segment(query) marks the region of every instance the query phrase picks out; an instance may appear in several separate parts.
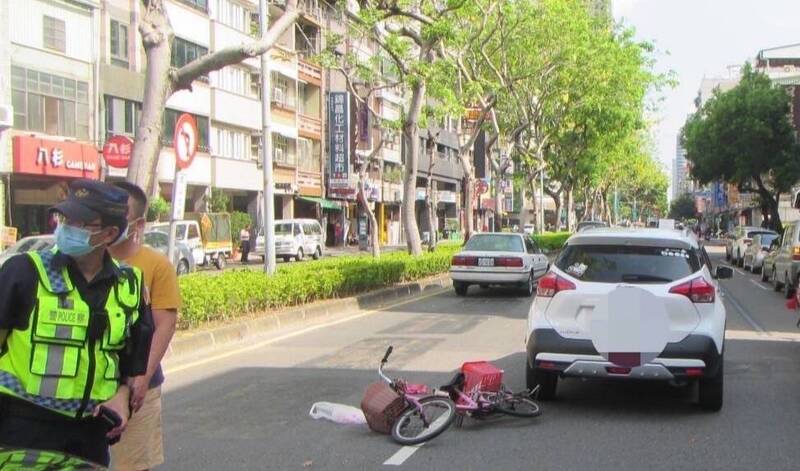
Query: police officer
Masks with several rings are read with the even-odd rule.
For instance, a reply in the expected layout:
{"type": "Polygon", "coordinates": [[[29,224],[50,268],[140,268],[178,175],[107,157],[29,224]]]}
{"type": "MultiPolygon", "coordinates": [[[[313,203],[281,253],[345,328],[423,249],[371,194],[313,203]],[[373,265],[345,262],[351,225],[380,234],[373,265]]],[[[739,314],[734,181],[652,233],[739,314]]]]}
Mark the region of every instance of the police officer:
{"type": "Polygon", "coordinates": [[[109,462],[108,443],[122,432],[129,417],[130,390],[126,380],[146,371],[153,325],[140,270],[117,264],[107,253],[107,248],[126,231],[128,194],[124,190],[102,182],[78,179],[71,184],[68,198],[50,209],[59,218],[55,234],[56,247],[51,250],[21,254],[10,258],[0,269],[0,430],[0,449],[46,450],[67,453],[104,466],[109,462]]]}

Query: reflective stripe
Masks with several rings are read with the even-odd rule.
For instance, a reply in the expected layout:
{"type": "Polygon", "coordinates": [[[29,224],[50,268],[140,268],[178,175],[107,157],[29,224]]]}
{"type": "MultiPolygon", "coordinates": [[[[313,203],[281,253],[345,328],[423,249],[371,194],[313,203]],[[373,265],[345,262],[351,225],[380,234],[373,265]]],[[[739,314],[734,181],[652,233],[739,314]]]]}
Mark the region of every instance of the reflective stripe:
{"type": "MultiPolygon", "coordinates": [[[[71,413],[77,412],[81,407],[81,399],[58,399],[51,397],[44,397],[31,394],[25,391],[18,379],[9,373],[4,371],[0,371],[0,386],[4,387],[12,392],[18,397],[33,403],[39,406],[64,412],[71,413]]],[[[89,400],[86,410],[92,411],[98,403],[96,400],[89,400]]]]}

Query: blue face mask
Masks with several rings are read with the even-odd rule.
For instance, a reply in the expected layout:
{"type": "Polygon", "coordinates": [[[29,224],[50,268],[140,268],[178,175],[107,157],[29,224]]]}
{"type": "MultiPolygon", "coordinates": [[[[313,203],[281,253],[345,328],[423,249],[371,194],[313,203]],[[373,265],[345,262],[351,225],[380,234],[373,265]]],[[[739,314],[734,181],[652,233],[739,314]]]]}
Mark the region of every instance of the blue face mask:
{"type": "Polygon", "coordinates": [[[63,253],[69,256],[75,257],[79,257],[87,254],[100,245],[92,246],[89,241],[92,236],[98,233],[93,233],[85,229],[63,224],[59,224],[55,231],[55,239],[57,248],[63,253]]]}

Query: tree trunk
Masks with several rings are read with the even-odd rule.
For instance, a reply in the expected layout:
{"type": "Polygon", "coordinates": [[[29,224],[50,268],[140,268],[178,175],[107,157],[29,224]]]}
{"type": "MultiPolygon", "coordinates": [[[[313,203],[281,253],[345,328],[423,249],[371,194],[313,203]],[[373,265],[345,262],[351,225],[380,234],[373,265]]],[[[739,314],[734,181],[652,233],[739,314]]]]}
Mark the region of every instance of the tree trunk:
{"type": "Polygon", "coordinates": [[[468,241],[472,234],[474,226],[474,210],[473,203],[475,190],[474,185],[475,180],[472,171],[472,166],[468,162],[465,166],[463,162],[469,158],[462,158],[462,167],[464,170],[464,186],[463,190],[464,198],[464,216],[463,238],[465,243],[468,241]]]}
{"type": "Polygon", "coordinates": [[[169,77],[171,65],[171,45],[174,33],[166,12],[165,0],[151,0],[145,8],[139,28],[147,59],[147,63],[142,110],[126,180],[145,190],[146,194],[152,194],[155,190],[157,162],[161,146],[163,115],[167,99],[173,93],[171,81],[169,77]]]}
{"type": "Polygon", "coordinates": [[[569,232],[574,232],[576,227],[576,218],[574,196],[574,190],[570,187],[566,189],[567,203],[567,228],[569,232]]]}
{"type": "Polygon", "coordinates": [[[422,245],[416,218],[416,183],[419,163],[420,141],[419,118],[426,91],[426,84],[422,81],[418,81],[412,89],[412,96],[409,111],[403,124],[403,135],[405,142],[405,148],[408,149],[404,183],[403,217],[408,249],[412,255],[417,256],[423,254],[422,245]]]}
{"type": "Polygon", "coordinates": [[[366,195],[366,173],[363,168],[367,168],[367,163],[363,163],[362,170],[359,171],[358,196],[358,200],[362,208],[367,214],[369,222],[370,236],[372,247],[371,251],[374,258],[380,258],[380,243],[378,223],[373,210],[370,208],[367,196],[366,195]]]}
{"type": "Polygon", "coordinates": [[[595,220],[595,207],[594,192],[590,190],[584,190],[584,211],[583,220],[595,220]]]}
{"type": "Polygon", "coordinates": [[[436,217],[436,205],[433,187],[433,170],[435,163],[435,158],[436,146],[435,139],[431,136],[427,143],[429,159],[429,165],[427,174],[426,189],[426,204],[429,233],[429,251],[434,251],[437,244],[438,236],[436,217]]]}
{"type": "Polygon", "coordinates": [[[539,219],[537,211],[538,206],[537,197],[536,183],[538,176],[538,172],[529,178],[528,183],[529,188],[530,192],[529,197],[535,220],[534,223],[534,228],[538,228],[538,232],[544,232],[544,227],[539,228],[539,219]]]}
{"type": "MultiPolygon", "coordinates": [[[[561,220],[560,216],[561,212],[562,204],[563,187],[556,192],[549,189],[545,184],[544,191],[547,195],[553,199],[555,206],[555,214],[554,231],[558,233],[561,229],[561,220]]],[[[544,207],[542,204],[542,211],[544,211],[544,207]]],[[[545,223],[544,223],[546,228],[546,221],[545,223]]]]}

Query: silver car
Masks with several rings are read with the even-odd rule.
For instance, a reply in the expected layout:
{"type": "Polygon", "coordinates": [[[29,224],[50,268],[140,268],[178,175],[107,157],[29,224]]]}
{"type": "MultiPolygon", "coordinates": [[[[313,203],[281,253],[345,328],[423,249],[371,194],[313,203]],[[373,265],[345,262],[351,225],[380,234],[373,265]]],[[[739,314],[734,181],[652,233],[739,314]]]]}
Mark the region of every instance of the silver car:
{"type": "Polygon", "coordinates": [[[55,240],[53,235],[42,235],[38,236],[31,236],[23,238],[18,241],[12,246],[0,254],[0,266],[6,262],[10,258],[15,255],[31,251],[41,251],[48,250],[55,245],[55,240]]]}
{"type": "MultiPolygon", "coordinates": [[[[172,262],[176,269],[177,275],[183,275],[195,271],[196,267],[192,252],[186,244],[182,242],[177,242],[175,253],[172,262]]],[[[143,234],[144,239],[143,242],[147,245],[166,256],[168,252],[168,235],[158,230],[151,230],[143,234]]]]}
{"type": "Polygon", "coordinates": [[[743,259],[743,268],[748,271],[755,273],[761,272],[765,258],[771,250],[773,242],[779,238],[778,233],[762,233],[754,235],[751,243],[745,251],[743,259]]]}
{"type": "Polygon", "coordinates": [[[775,290],[778,291],[782,290],[787,299],[791,298],[794,288],[797,284],[798,276],[800,272],[800,222],[796,221],[784,225],[784,232],[781,245],[776,256],[771,277],[775,290]]]}

